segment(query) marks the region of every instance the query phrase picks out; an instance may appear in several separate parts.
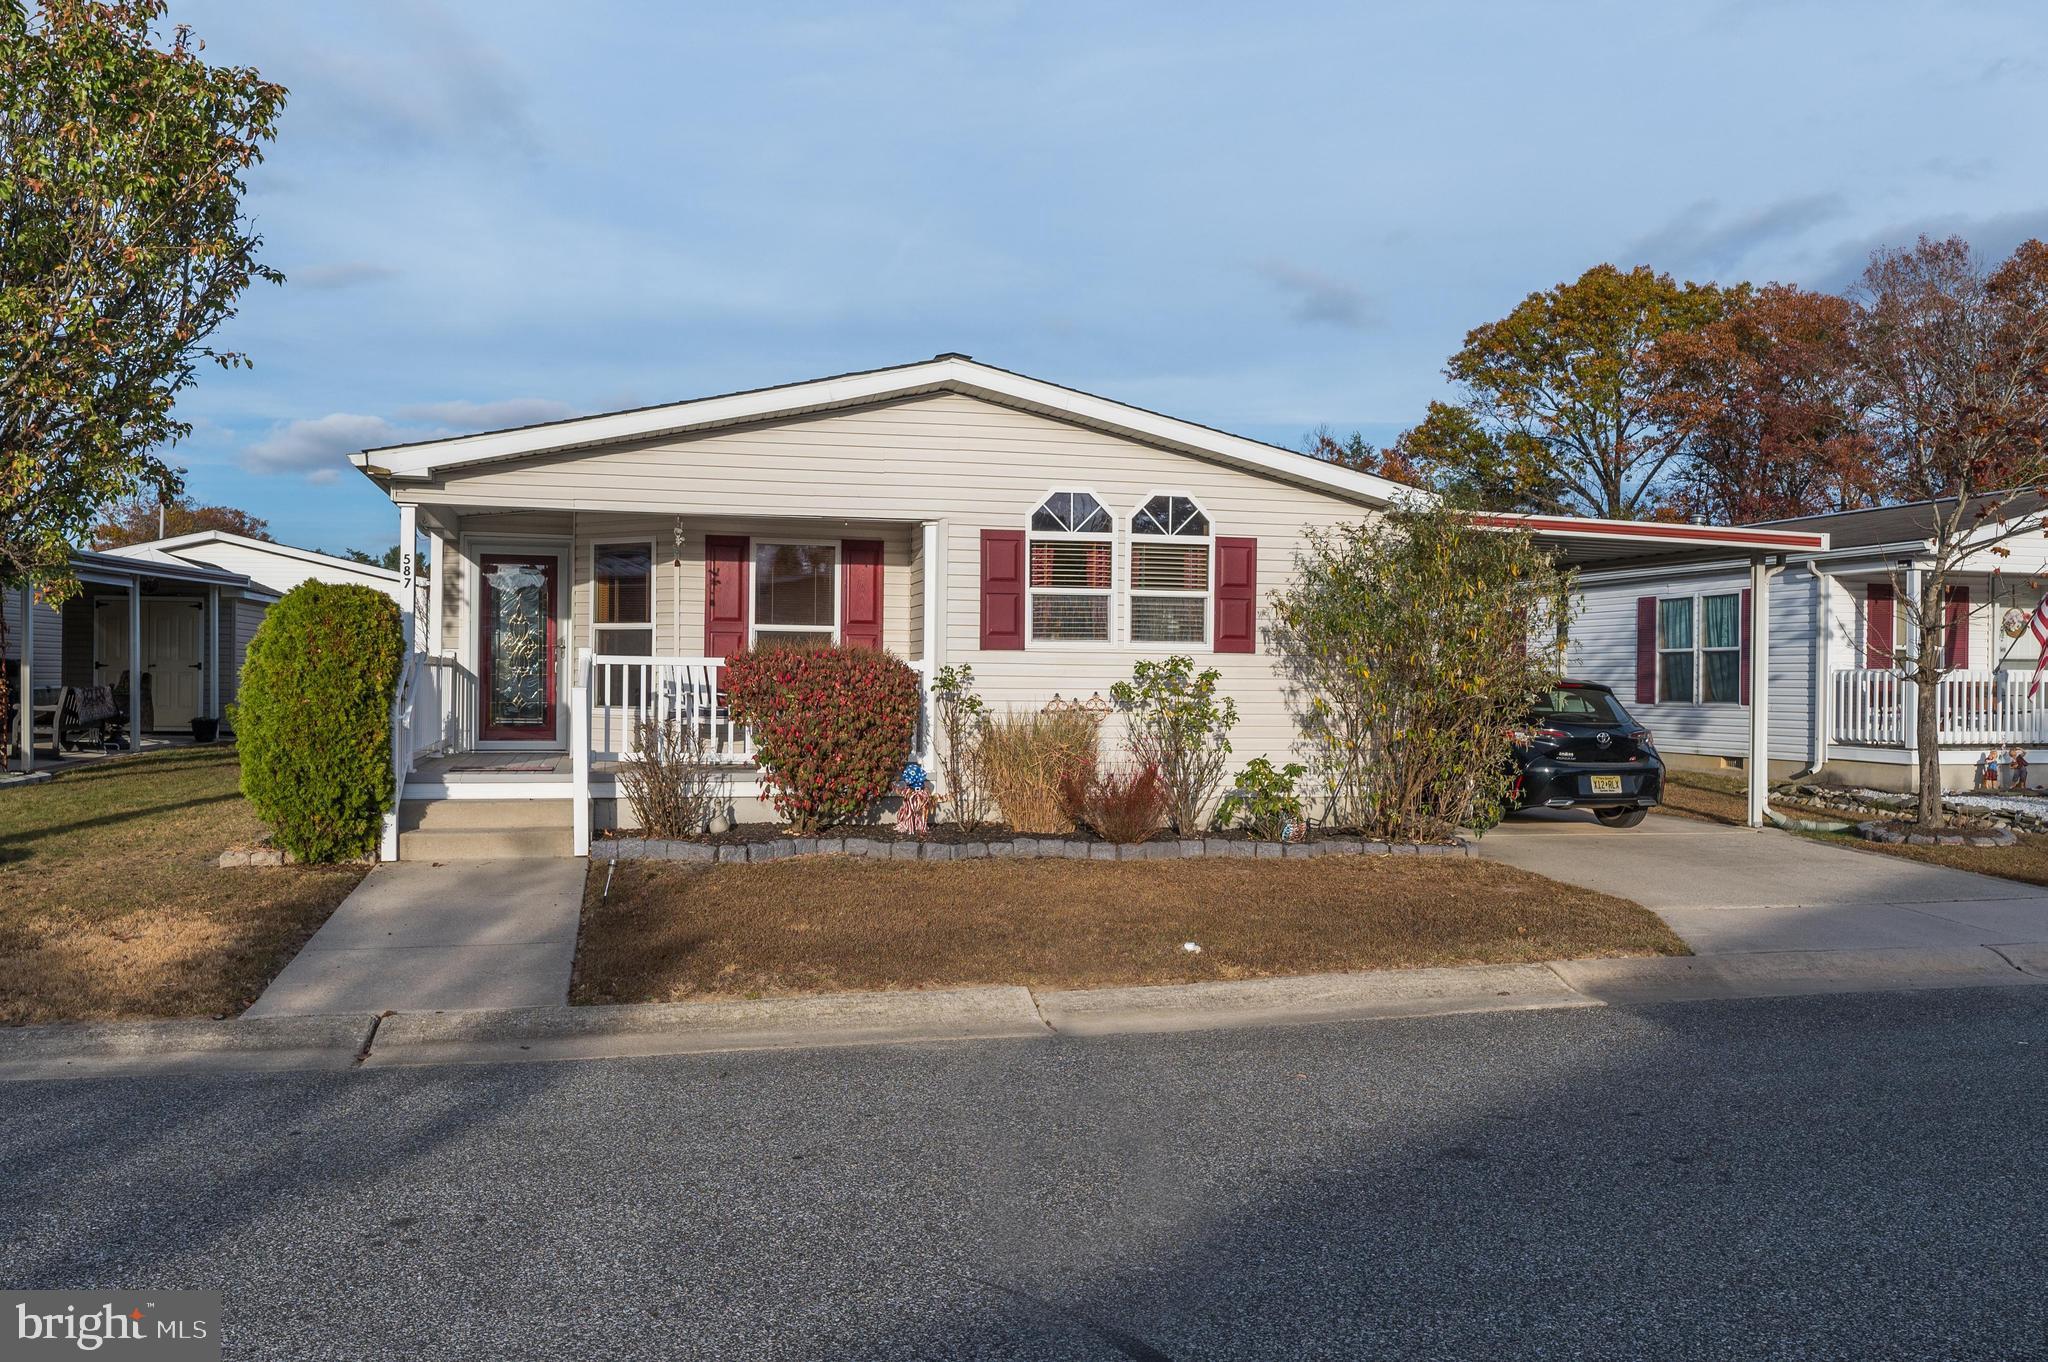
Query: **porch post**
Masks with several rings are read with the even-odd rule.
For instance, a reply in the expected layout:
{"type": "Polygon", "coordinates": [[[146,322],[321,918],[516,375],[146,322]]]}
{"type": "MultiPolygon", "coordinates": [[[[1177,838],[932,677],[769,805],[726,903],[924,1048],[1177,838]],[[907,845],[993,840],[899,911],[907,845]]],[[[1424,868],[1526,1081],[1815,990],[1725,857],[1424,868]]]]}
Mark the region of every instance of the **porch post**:
{"type": "Polygon", "coordinates": [[[22,770],[26,774],[34,771],[33,715],[34,595],[32,584],[24,584],[21,589],[21,608],[20,652],[15,689],[22,770]]]}
{"type": "Polygon", "coordinates": [[[1822,571],[1818,561],[1808,564],[1814,576],[1816,589],[1814,691],[1810,761],[1810,770],[1818,771],[1826,762],[1833,721],[1834,697],[1831,662],[1833,626],[1833,578],[1822,571]]]}
{"type": "Polygon", "coordinates": [[[130,579],[128,601],[129,608],[128,647],[130,697],[129,702],[129,751],[140,752],[142,748],[142,698],[144,673],[141,644],[140,599],[142,580],[139,575],[130,579]]]}
{"type": "Polygon", "coordinates": [[[399,509],[399,528],[398,561],[400,577],[399,599],[402,634],[408,652],[416,650],[417,642],[416,628],[417,544],[416,509],[412,504],[400,504],[399,509]]]}
{"type": "Polygon", "coordinates": [[[1769,593],[1772,568],[1760,554],[1751,561],[1751,617],[1748,623],[1751,641],[1750,712],[1749,750],[1747,759],[1748,789],[1747,823],[1754,828],[1764,827],[1769,783],[1769,734],[1768,729],[1769,691],[1769,593]]]}
{"type": "MultiPolygon", "coordinates": [[[[1918,717],[1917,712],[1917,682],[1902,678],[1899,689],[1902,712],[1902,743],[1907,754],[1909,771],[1914,773],[1913,788],[1917,788],[1918,717]]],[[[1909,658],[1917,658],[1919,642],[1918,610],[1920,574],[1918,566],[1908,566],[1903,574],[1902,589],[1913,606],[1899,613],[1904,617],[1904,650],[1909,658]]]]}
{"type": "Polygon", "coordinates": [[[221,718],[219,672],[220,596],[219,587],[209,587],[206,600],[206,643],[204,655],[207,683],[205,714],[217,721],[221,718]]]}
{"type": "Polygon", "coordinates": [[[922,590],[922,617],[923,637],[921,643],[923,667],[918,759],[922,764],[930,762],[935,747],[933,730],[935,719],[932,691],[943,656],[945,633],[942,617],[944,594],[944,533],[940,522],[926,520],[921,527],[922,590]]]}

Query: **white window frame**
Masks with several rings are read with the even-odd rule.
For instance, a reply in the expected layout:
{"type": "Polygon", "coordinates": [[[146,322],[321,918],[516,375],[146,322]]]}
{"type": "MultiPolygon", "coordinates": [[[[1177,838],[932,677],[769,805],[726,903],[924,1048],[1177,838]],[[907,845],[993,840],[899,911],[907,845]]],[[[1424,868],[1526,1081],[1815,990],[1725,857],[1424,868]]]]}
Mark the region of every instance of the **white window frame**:
{"type": "Polygon", "coordinates": [[[1032,502],[1024,517],[1026,548],[1024,567],[1025,601],[1024,635],[1027,650],[1083,650],[1115,647],[1120,623],[1117,605],[1120,578],[1118,544],[1122,527],[1112,504],[1089,486],[1060,485],[1049,488],[1032,502]],[[1104,588],[1072,587],[1035,588],[1032,584],[1031,545],[1037,542],[1107,544],[1110,552],[1110,583],[1104,588]],[[1036,636],[1035,600],[1041,594],[1055,596],[1097,595],[1106,599],[1106,631],[1101,639],[1041,639],[1036,636]],[[1050,497],[1061,493],[1090,495],[1111,521],[1107,532],[1040,531],[1032,527],[1032,520],[1050,497]]]}
{"type": "Polygon", "coordinates": [[[1744,707],[1741,700],[1741,637],[1744,626],[1740,607],[1741,589],[1731,590],[1705,590],[1657,597],[1656,651],[1657,659],[1657,705],[1718,709],[1739,709],[1744,707]],[[1732,597],[1737,601],[1737,643],[1731,646],[1707,647],[1704,636],[1704,603],[1707,598],[1732,597]],[[1735,698],[1727,700],[1709,700],[1705,698],[1705,657],[1708,652],[1737,654],[1738,678],[1735,698]],[[1692,645],[1685,649],[1666,649],[1663,636],[1663,608],[1666,601],[1689,601],[1692,624],[1692,645]],[[1667,700],[1662,698],[1668,660],[1681,654],[1688,656],[1692,680],[1691,700],[1667,700]]]}
{"type": "Polygon", "coordinates": [[[827,626],[770,624],[767,631],[771,637],[800,633],[827,635],[834,646],[840,642],[844,569],[843,539],[751,537],[749,541],[748,578],[748,618],[750,647],[757,646],[762,632],[759,605],[759,551],[763,548],[831,548],[833,552],[831,625],[827,626]]]}
{"type": "Polygon", "coordinates": [[[1213,653],[1216,564],[1216,519],[1204,502],[1186,490],[1156,489],[1148,491],[1135,502],[1127,519],[1127,568],[1122,578],[1124,601],[1125,642],[1133,650],[1172,653],[1213,653]],[[1141,544],[1193,546],[1198,544],[1206,548],[1207,582],[1202,591],[1174,590],[1139,590],[1135,585],[1136,551],[1141,544]],[[1199,643],[1137,640],[1135,636],[1135,599],[1139,596],[1203,600],[1204,606],[1201,615],[1202,637],[1199,643]],[[1209,530],[1205,536],[1149,534],[1139,532],[1137,517],[1151,500],[1160,497],[1178,497],[1189,501],[1203,517],[1209,530]]]}
{"type": "Polygon", "coordinates": [[[597,644],[598,631],[646,630],[649,638],[648,656],[653,657],[655,650],[654,630],[657,612],[656,604],[657,588],[656,575],[659,563],[655,541],[634,536],[614,538],[593,538],[587,549],[589,595],[589,647],[594,655],[609,655],[597,644]],[[597,617],[597,604],[599,597],[599,581],[596,568],[596,557],[600,548],[635,548],[645,544],[648,554],[648,619],[644,622],[600,622],[597,617]]]}

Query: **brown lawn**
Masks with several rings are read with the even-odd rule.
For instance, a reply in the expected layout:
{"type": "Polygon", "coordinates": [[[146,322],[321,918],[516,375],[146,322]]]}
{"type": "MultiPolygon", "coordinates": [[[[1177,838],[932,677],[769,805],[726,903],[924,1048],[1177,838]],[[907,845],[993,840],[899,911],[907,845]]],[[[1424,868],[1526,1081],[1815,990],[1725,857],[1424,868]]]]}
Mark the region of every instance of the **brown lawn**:
{"type": "Polygon", "coordinates": [[[238,762],[231,748],[187,748],[73,770],[46,784],[0,789],[0,1024],[89,1019],[222,1016],[245,1008],[362,876],[362,867],[221,869],[213,863],[222,850],[255,842],[264,828],[238,792],[238,762]]]}
{"type": "MultiPolygon", "coordinates": [[[[2048,887],[2048,835],[2021,833],[2013,847],[1923,847],[1874,843],[1849,834],[1803,834],[1823,843],[1929,863],[2048,887]]],[[[1740,825],[1746,818],[1746,800],[1741,778],[1691,772],[1667,772],[1666,802],[1673,813],[1740,825]]],[[[1843,819],[1842,811],[1816,807],[1808,809],[1795,803],[1773,798],[1771,806],[1783,812],[1843,819]]]]}
{"type": "Polygon", "coordinates": [[[1101,863],[1064,860],[919,864],[818,857],[753,865],[705,866],[623,861],[605,898],[603,873],[589,877],[572,999],[581,1004],[1004,984],[1069,987],[1180,983],[1302,973],[1528,961],[1601,955],[1685,954],[1685,947],[1656,916],[1631,903],[1482,861],[1401,857],[1275,862],[1220,860],[1101,863]]]}

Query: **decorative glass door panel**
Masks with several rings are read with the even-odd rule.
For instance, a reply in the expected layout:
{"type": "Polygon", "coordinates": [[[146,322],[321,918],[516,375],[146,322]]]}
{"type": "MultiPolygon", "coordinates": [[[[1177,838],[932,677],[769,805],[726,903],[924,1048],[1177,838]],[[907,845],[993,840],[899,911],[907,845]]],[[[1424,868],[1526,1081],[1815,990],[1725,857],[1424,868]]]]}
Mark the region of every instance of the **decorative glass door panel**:
{"type": "Polygon", "coordinates": [[[557,735],[556,600],[558,561],[553,555],[486,554],[481,557],[481,633],[479,666],[482,712],[480,735],[489,740],[553,742],[557,735]]]}

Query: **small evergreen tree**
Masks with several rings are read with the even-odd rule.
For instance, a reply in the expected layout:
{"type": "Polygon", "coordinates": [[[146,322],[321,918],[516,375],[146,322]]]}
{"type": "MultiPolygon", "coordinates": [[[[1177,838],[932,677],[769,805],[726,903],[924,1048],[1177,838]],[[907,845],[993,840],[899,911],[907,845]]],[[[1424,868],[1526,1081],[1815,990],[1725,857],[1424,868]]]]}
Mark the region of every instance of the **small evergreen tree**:
{"type": "Polygon", "coordinates": [[[242,761],[242,792],[273,829],[276,842],[304,862],[333,861],[372,853],[394,796],[390,751],[392,708],[403,648],[397,603],[369,586],[307,582],[293,589],[269,610],[248,648],[232,715],[242,761]]]}

